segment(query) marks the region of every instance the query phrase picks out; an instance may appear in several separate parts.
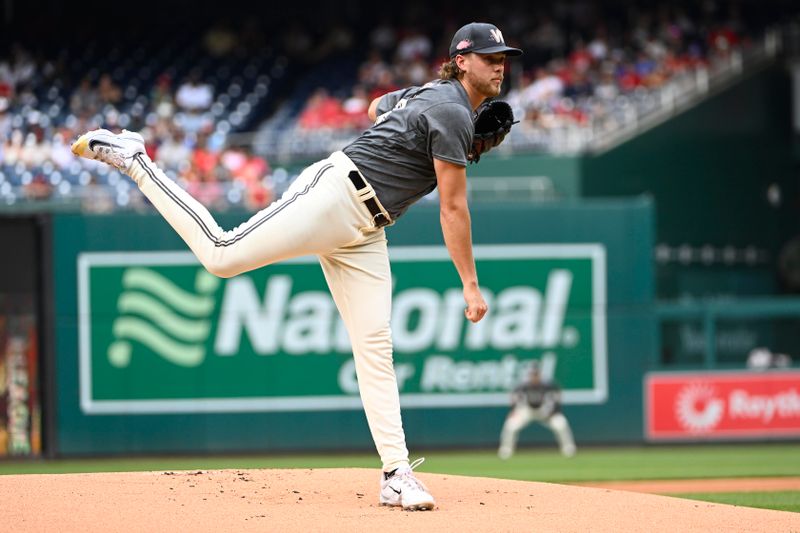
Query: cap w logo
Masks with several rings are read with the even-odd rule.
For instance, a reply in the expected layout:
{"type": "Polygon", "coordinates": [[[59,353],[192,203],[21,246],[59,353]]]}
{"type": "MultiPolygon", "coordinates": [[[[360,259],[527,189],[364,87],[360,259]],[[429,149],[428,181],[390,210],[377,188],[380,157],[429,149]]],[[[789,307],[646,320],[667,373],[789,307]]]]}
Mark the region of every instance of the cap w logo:
{"type": "Polygon", "coordinates": [[[491,38],[495,41],[500,44],[505,44],[503,36],[501,31],[500,30],[495,28],[496,29],[491,29],[490,32],[491,38]]]}

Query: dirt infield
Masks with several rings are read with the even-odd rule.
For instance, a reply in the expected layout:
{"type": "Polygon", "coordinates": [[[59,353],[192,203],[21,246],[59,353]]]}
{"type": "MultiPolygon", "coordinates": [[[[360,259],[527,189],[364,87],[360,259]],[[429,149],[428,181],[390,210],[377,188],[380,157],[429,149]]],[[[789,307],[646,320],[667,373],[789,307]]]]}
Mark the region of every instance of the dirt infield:
{"type": "Polygon", "coordinates": [[[800,531],[800,514],[723,505],[618,490],[423,473],[419,475],[438,500],[435,511],[410,513],[377,505],[378,472],[374,470],[360,469],[292,470],[245,470],[0,476],[1,511],[2,523],[14,531],[138,532],[143,531],[368,531],[397,530],[418,533],[430,531],[635,531],[738,531],[800,531]]]}

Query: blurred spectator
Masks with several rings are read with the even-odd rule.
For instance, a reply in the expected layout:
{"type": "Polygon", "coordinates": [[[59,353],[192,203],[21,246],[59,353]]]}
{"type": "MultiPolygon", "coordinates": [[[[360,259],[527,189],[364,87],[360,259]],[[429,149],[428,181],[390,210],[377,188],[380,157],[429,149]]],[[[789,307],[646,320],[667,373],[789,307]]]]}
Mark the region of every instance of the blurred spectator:
{"type": "Polygon", "coordinates": [[[536,70],[534,81],[526,88],[521,91],[523,104],[527,106],[542,106],[561,97],[565,88],[563,80],[547,69],[541,68],[536,70]]]}
{"type": "Polygon", "coordinates": [[[5,141],[4,144],[3,151],[4,163],[7,165],[12,166],[19,162],[22,162],[24,136],[21,130],[17,129],[14,129],[5,141]]]}
{"type": "Polygon", "coordinates": [[[569,65],[572,70],[578,73],[585,73],[592,65],[593,59],[592,55],[581,40],[576,42],[574,47],[568,58],[569,65]]]}
{"type": "Polygon", "coordinates": [[[652,86],[656,86],[651,79],[656,72],[658,67],[656,60],[643,52],[641,52],[637,55],[637,59],[634,66],[636,74],[641,81],[643,85],[650,87],[652,86]]]}
{"type": "Polygon", "coordinates": [[[122,99],[122,91],[113,81],[109,74],[103,74],[99,79],[97,91],[101,102],[105,103],[116,104],[122,99]]]}
{"type": "Polygon", "coordinates": [[[191,151],[185,140],[185,136],[182,130],[176,128],[174,132],[163,139],[156,152],[156,162],[163,168],[179,171],[184,170],[191,160],[193,156],[191,151]]]}
{"type": "Polygon", "coordinates": [[[400,88],[395,80],[392,72],[387,70],[381,74],[376,84],[371,89],[369,93],[368,99],[370,102],[374,99],[388,93],[399,89],[400,88]]]}
{"type": "Polygon", "coordinates": [[[145,151],[152,161],[157,159],[158,144],[159,140],[168,137],[169,127],[164,127],[161,133],[157,133],[153,128],[145,127],[140,130],[140,134],[141,134],[145,143],[145,151]]]}
{"type": "Polygon", "coordinates": [[[60,131],[54,135],[50,151],[50,158],[57,168],[62,169],[66,169],[75,159],[71,151],[71,139],[65,139],[64,134],[60,131]]]}
{"type": "Polygon", "coordinates": [[[424,84],[431,80],[434,76],[432,71],[429,67],[428,63],[420,57],[398,65],[398,69],[401,80],[400,84],[404,86],[409,85],[414,85],[419,86],[424,84]]]}
{"type": "Polygon", "coordinates": [[[740,40],[735,27],[738,26],[738,21],[733,20],[731,21],[721,22],[715,25],[709,33],[708,38],[709,47],[714,51],[722,55],[727,55],[735,46],[739,44],[740,40]]]}
{"type": "Polygon", "coordinates": [[[233,181],[243,185],[245,197],[245,204],[249,210],[258,210],[269,205],[274,199],[272,190],[266,177],[270,174],[270,167],[265,159],[254,154],[246,147],[232,147],[223,152],[220,158],[220,163],[230,174],[233,181]]]}
{"type": "Polygon", "coordinates": [[[589,54],[593,63],[597,64],[605,60],[608,56],[609,52],[607,42],[605,36],[605,30],[601,26],[593,39],[591,40],[587,46],[587,51],[589,54]]]}
{"type": "Polygon", "coordinates": [[[318,88],[312,95],[307,102],[305,107],[300,115],[298,123],[301,128],[307,129],[330,128],[337,127],[344,116],[344,112],[338,99],[331,96],[325,88],[318,88]]]}
{"type": "Polygon", "coordinates": [[[380,83],[381,77],[387,75],[391,76],[392,74],[390,67],[382,58],[379,50],[372,50],[369,55],[367,61],[360,66],[358,76],[359,82],[367,87],[372,87],[380,83]]]}
{"type": "Polygon", "coordinates": [[[150,102],[159,118],[171,118],[175,112],[175,103],[173,97],[172,82],[171,77],[165,73],[158,77],[150,93],[150,102]]]}
{"type": "Polygon", "coordinates": [[[85,186],[81,198],[81,207],[82,211],[92,213],[111,213],[116,207],[112,193],[108,188],[98,183],[96,178],[92,176],[89,183],[85,186]]]}
{"type": "Polygon", "coordinates": [[[1,73],[0,75],[0,96],[4,101],[8,102],[8,100],[14,96],[14,87],[10,79],[5,78],[1,73]]]}
{"type": "Polygon", "coordinates": [[[410,29],[398,44],[396,53],[397,59],[401,62],[409,62],[416,59],[429,57],[432,47],[431,39],[417,29],[410,29]]]}
{"type": "Polygon", "coordinates": [[[7,97],[0,96],[0,141],[7,139],[10,134],[12,125],[12,117],[9,111],[9,98],[7,97]]]}
{"type": "Polygon", "coordinates": [[[367,113],[368,107],[370,103],[368,96],[364,87],[360,85],[356,85],[351,96],[342,103],[342,109],[347,118],[347,122],[349,127],[366,129],[370,123],[367,113]]]}
{"type": "Polygon", "coordinates": [[[220,164],[227,174],[229,176],[233,178],[239,174],[247,162],[248,157],[246,151],[241,147],[233,146],[225,149],[220,156],[220,164]]]}
{"type": "Polygon", "coordinates": [[[33,177],[31,182],[23,186],[24,193],[28,199],[36,201],[47,200],[52,194],[53,190],[51,185],[41,173],[36,173],[33,177]]]}
{"type": "Polygon", "coordinates": [[[207,174],[195,167],[190,171],[183,175],[186,188],[196,199],[206,205],[211,209],[223,209],[222,199],[224,199],[223,190],[219,182],[213,173],[207,174]]]}
{"type": "Polygon", "coordinates": [[[41,129],[37,129],[28,133],[25,137],[20,156],[20,160],[28,167],[39,167],[49,158],[51,151],[49,141],[43,143],[43,133],[41,129]]]}
{"type": "Polygon", "coordinates": [[[100,104],[100,96],[97,91],[92,85],[90,79],[87,77],[82,79],[79,86],[73,93],[70,100],[70,108],[71,112],[79,117],[86,117],[92,115],[97,112],[100,104]]]}
{"type": "Polygon", "coordinates": [[[219,155],[210,149],[208,144],[209,138],[207,133],[203,132],[198,135],[196,144],[192,152],[191,159],[193,170],[195,171],[202,182],[211,182],[216,180],[215,170],[219,159],[219,155]]]}
{"type": "Polygon", "coordinates": [[[588,98],[594,94],[594,86],[589,77],[589,73],[585,71],[579,71],[575,73],[573,81],[564,89],[563,94],[565,96],[573,99],[584,98],[588,98]]]}
{"type": "Polygon", "coordinates": [[[614,79],[613,72],[610,67],[604,67],[600,75],[600,78],[595,87],[595,94],[599,99],[609,101],[614,99],[619,93],[619,89],[614,79]]]}
{"type": "Polygon", "coordinates": [[[642,84],[642,80],[638,73],[635,65],[631,63],[627,63],[625,64],[619,65],[617,72],[617,82],[622,92],[631,92],[642,84]]]}
{"type": "Polygon", "coordinates": [[[210,85],[200,81],[200,71],[194,70],[183,84],[179,88],[176,94],[175,100],[178,106],[183,111],[176,116],[176,120],[185,131],[190,132],[196,132],[211,125],[211,118],[207,116],[203,113],[210,108],[213,101],[213,91],[210,85]]]}
{"type": "Polygon", "coordinates": [[[10,96],[14,93],[15,89],[31,81],[36,71],[36,66],[30,54],[19,44],[14,44],[11,48],[11,52],[9,58],[4,58],[0,57],[0,89],[9,94],[0,93],[0,96],[10,96]]]}
{"type": "Polygon", "coordinates": [[[213,91],[210,85],[201,82],[199,71],[194,70],[183,84],[178,89],[175,100],[179,107],[185,111],[194,113],[207,110],[211,106],[213,99],[213,91]]]}

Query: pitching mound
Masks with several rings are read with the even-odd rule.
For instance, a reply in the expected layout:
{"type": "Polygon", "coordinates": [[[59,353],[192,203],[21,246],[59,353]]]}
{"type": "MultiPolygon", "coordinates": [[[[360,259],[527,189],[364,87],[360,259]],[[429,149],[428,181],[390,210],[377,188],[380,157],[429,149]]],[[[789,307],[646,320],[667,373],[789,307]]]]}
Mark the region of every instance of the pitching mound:
{"type": "Polygon", "coordinates": [[[0,493],[2,497],[2,522],[15,531],[65,531],[92,532],[191,531],[195,532],[244,531],[360,531],[409,530],[417,533],[451,531],[664,531],[800,531],[800,514],[707,503],[654,495],[595,488],[422,473],[418,477],[428,486],[438,503],[434,511],[411,513],[378,505],[378,472],[365,469],[317,469],[313,470],[249,470],[0,476],[0,493]]]}

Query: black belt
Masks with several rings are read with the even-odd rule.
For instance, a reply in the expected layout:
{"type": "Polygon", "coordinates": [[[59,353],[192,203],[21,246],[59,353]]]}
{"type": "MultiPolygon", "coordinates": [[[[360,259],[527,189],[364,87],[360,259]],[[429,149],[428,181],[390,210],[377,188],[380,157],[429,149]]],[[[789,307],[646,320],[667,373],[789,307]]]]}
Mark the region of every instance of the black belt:
{"type": "MultiPolygon", "coordinates": [[[[375,198],[371,197],[363,201],[372,216],[373,222],[377,229],[390,224],[391,220],[386,216],[380,208],[375,198]]],[[[357,191],[360,191],[368,186],[358,171],[352,171],[347,175],[356,188],[357,191]]]]}

